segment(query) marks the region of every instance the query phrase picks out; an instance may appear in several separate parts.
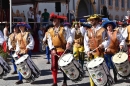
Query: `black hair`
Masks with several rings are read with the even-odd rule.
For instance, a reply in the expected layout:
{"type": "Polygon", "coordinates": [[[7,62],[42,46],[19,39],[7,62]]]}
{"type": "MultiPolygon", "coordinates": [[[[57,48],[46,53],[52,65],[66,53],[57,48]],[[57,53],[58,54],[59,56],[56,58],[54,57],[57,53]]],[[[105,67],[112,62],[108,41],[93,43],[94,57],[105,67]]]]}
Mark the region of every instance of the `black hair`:
{"type": "Polygon", "coordinates": [[[11,24],[7,23],[6,22],[5,27],[9,27],[10,25],[11,24]]]}

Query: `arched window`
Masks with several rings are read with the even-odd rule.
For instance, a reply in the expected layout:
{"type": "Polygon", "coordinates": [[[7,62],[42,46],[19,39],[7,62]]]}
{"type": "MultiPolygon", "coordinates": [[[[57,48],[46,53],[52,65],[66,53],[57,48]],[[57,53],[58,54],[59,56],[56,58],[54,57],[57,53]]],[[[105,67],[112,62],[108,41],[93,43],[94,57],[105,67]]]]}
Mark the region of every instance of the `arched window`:
{"type": "Polygon", "coordinates": [[[127,0],[127,8],[130,8],[130,0],[127,0]]]}
{"type": "Polygon", "coordinates": [[[113,0],[108,0],[109,7],[110,6],[114,5],[113,4],[113,0]]]}
{"type": "Polygon", "coordinates": [[[105,4],[105,0],[101,0],[101,4],[104,5],[105,4]]]}
{"type": "Polygon", "coordinates": [[[115,7],[119,7],[119,0],[115,0],[115,7]]]}
{"type": "Polygon", "coordinates": [[[124,1],[125,0],[121,0],[121,6],[123,9],[125,5],[123,4],[125,4],[124,1]]]}

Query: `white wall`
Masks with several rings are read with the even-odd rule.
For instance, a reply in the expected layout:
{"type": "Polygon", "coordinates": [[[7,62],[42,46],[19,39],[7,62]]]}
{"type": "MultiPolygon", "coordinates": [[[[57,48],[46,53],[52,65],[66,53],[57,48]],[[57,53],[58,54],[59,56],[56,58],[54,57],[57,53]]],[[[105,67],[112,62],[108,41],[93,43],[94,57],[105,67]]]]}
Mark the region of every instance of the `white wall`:
{"type": "MultiPolygon", "coordinates": [[[[121,3],[119,2],[119,10],[118,11],[115,9],[115,0],[113,1],[113,8],[111,9],[108,8],[108,0],[106,0],[106,6],[107,6],[110,15],[111,14],[113,16],[113,19],[115,19],[115,17],[117,15],[119,16],[119,20],[121,20],[121,17],[124,15],[124,16],[127,15],[127,12],[126,11],[127,11],[127,4],[125,3],[125,11],[122,11],[122,9],[121,9],[121,3]]],[[[125,2],[126,2],[126,1],[125,2]]]]}
{"type": "MultiPolygon", "coordinates": [[[[21,14],[24,10],[24,12],[26,17],[26,20],[28,19],[27,16],[27,11],[30,9],[28,8],[34,6],[32,5],[22,5],[18,6],[12,6],[13,10],[13,12],[17,13],[16,12],[16,10],[19,10],[21,14]]],[[[26,21],[26,22],[27,22],[28,21],[26,21]]]]}
{"type": "MultiPolygon", "coordinates": [[[[55,3],[39,3],[39,8],[38,6],[39,10],[42,10],[40,11],[44,12],[45,7],[46,8],[50,14],[51,13],[54,12],[55,14],[55,3]]],[[[113,2],[113,9],[109,10],[111,9],[108,9],[109,13],[113,15],[113,18],[115,18],[115,15],[119,15],[120,20],[121,18],[121,16],[126,15],[127,15],[126,10],[127,12],[126,8],[127,6],[125,3],[125,11],[123,11],[122,12],[121,7],[119,9],[117,12],[115,9],[115,2],[113,2]]],[[[14,6],[12,7],[14,12],[16,12],[17,8],[20,12],[23,12],[24,10],[26,18],[27,21],[27,11],[28,11],[30,6],[33,6],[31,5],[21,5],[19,6],[14,6]]],[[[58,14],[62,15],[64,13],[65,16],[68,11],[65,4],[63,4],[65,5],[61,4],[61,12],[58,14]]],[[[96,7],[96,12],[99,13],[99,9],[100,5],[99,7],[98,2],[100,0],[95,0],[96,4],[95,3],[96,7]]],[[[69,3],[70,10],[73,10],[73,0],[70,0],[70,5],[69,3]]],[[[77,2],[79,0],[74,0],[75,4],[75,8],[76,10],[77,2]]],[[[108,8],[108,0],[106,0],[106,5],[108,8]]],[[[119,6],[121,6],[121,4],[120,2],[119,5],[119,6]]],[[[100,9],[101,11],[101,8],[100,9]]]]}
{"type": "MultiPolygon", "coordinates": [[[[49,13],[52,13],[53,12],[57,14],[55,11],[55,3],[39,3],[38,8],[40,11],[44,12],[45,7],[49,13]]],[[[30,6],[32,7],[33,5],[21,5],[19,6],[12,6],[14,12],[16,13],[16,10],[19,10],[20,12],[20,13],[24,11],[26,18],[27,21],[27,13],[29,9],[30,6]]],[[[66,15],[68,11],[68,9],[67,9],[65,4],[61,4],[61,12],[58,14],[62,15],[62,14],[66,15]]],[[[70,0],[70,5],[69,3],[70,8],[69,6],[70,10],[73,10],[73,0],[70,0]]],[[[76,6],[76,4],[78,0],[75,0],[75,6],[76,6]]],[[[75,7],[75,8],[76,8],[76,7],[75,7]]]]}

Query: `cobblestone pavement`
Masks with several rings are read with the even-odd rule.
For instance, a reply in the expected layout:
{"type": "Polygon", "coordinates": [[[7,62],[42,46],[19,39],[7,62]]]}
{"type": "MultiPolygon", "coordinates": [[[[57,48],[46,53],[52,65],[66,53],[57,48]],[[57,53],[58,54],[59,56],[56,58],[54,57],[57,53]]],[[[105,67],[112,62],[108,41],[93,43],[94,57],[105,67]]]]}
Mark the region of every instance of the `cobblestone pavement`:
{"type": "MultiPolygon", "coordinates": [[[[18,85],[19,86],[51,86],[52,84],[52,77],[50,69],[50,64],[46,64],[47,60],[46,58],[45,60],[45,55],[43,54],[34,54],[32,58],[33,60],[39,68],[41,71],[42,72],[40,77],[38,79],[37,78],[33,84],[27,83],[26,84],[24,79],[24,83],[20,85],[18,85]]],[[[1,79],[0,82],[0,86],[14,86],[18,86],[16,85],[15,84],[15,83],[18,79],[18,75],[17,74],[15,75],[8,74],[6,80],[1,79]]],[[[74,83],[69,80],[66,82],[68,82],[68,86],[89,86],[89,80],[87,71],[86,70],[86,75],[84,79],[81,81],[77,83],[74,83]]],[[[130,80],[122,80],[120,79],[117,84],[113,85],[116,86],[130,86],[130,80]]],[[[58,72],[58,86],[62,86],[62,82],[63,78],[62,79],[62,74],[59,70],[58,72]]],[[[10,71],[12,72],[14,70],[10,71]]],[[[12,64],[11,67],[12,68],[12,64]]],[[[86,69],[85,67],[84,69],[86,69]]]]}

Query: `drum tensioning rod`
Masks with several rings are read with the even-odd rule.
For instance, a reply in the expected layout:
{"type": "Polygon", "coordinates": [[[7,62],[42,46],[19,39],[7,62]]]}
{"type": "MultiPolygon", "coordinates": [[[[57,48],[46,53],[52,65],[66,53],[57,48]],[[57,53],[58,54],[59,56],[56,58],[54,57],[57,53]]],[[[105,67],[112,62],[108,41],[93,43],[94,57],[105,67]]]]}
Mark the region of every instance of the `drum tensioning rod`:
{"type": "Polygon", "coordinates": [[[121,58],[122,53],[120,53],[119,52],[118,57],[121,58]]]}

